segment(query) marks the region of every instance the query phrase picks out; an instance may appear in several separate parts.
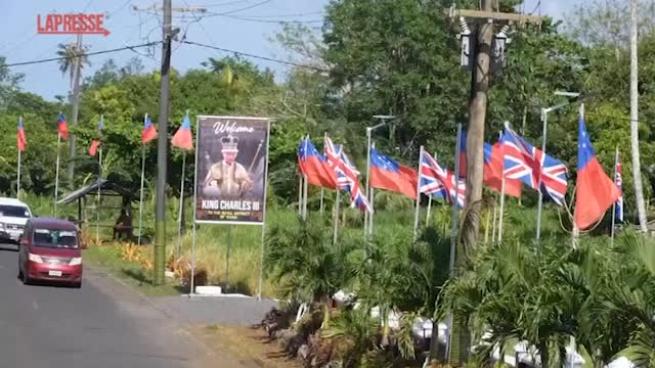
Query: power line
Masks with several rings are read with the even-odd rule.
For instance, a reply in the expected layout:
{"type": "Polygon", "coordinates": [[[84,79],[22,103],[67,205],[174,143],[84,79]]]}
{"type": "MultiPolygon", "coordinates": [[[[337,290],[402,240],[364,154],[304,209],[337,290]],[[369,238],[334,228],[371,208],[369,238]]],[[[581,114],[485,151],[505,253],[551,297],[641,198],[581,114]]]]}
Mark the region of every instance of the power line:
{"type": "Polygon", "coordinates": [[[214,15],[220,16],[221,15],[227,15],[251,9],[258,7],[267,3],[269,3],[273,0],[264,0],[257,3],[244,7],[224,12],[220,13],[215,13],[214,15]]]}
{"type": "Polygon", "coordinates": [[[286,23],[295,23],[310,24],[323,23],[324,21],[323,19],[303,20],[274,19],[262,19],[254,18],[247,16],[225,15],[220,16],[231,19],[257,23],[271,23],[275,24],[286,23]]]}
{"type": "Polygon", "coordinates": [[[201,47],[212,49],[223,52],[247,57],[271,62],[281,64],[303,68],[321,72],[328,72],[328,70],[319,67],[282,60],[264,56],[224,48],[205,44],[192,41],[185,40],[180,42],[201,47]]]}
{"type": "MultiPolygon", "coordinates": [[[[83,53],[78,56],[92,56],[123,51],[128,50],[132,50],[138,48],[148,47],[156,45],[161,43],[161,41],[152,42],[143,44],[126,46],[124,47],[111,49],[92,52],[83,53]]],[[[38,64],[62,60],[68,58],[64,56],[62,57],[57,57],[35,60],[20,62],[6,64],[7,67],[21,66],[26,65],[38,64]]]]}

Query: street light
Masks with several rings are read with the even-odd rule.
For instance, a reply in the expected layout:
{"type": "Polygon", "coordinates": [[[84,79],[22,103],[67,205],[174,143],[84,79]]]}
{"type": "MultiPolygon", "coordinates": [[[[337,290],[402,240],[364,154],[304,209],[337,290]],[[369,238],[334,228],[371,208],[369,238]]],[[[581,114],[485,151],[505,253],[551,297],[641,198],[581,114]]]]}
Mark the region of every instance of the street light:
{"type": "MultiPolygon", "coordinates": [[[[548,120],[548,113],[561,109],[569,105],[572,101],[568,100],[568,101],[549,107],[541,109],[541,117],[543,124],[543,130],[542,134],[543,138],[542,143],[542,153],[545,157],[546,151],[548,120]]],[[[541,176],[540,174],[538,185],[538,208],[537,219],[536,242],[539,244],[541,232],[541,222],[543,202],[543,195],[541,189],[541,176]]],[[[561,91],[557,91],[553,93],[558,96],[562,96],[572,98],[578,98],[581,94],[577,92],[561,91]]]]}
{"type": "MultiPolygon", "coordinates": [[[[366,179],[365,191],[367,200],[368,200],[372,210],[374,209],[373,200],[373,191],[370,187],[370,168],[371,160],[370,153],[372,144],[372,140],[371,136],[373,131],[386,125],[389,120],[395,119],[395,116],[391,115],[373,115],[373,118],[381,121],[377,125],[366,127],[367,143],[367,156],[366,179]]],[[[365,238],[368,238],[368,234],[372,234],[373,222],[373,213],[365,212],[365,229],[364,227],[365,238]]]]}

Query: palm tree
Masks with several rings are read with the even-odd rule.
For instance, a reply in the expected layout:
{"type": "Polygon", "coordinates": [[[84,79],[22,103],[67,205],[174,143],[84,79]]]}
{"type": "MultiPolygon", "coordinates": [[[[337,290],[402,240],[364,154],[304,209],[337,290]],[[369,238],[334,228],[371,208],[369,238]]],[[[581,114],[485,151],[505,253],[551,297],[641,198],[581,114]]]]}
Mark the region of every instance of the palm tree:
{"type": "Polygon", "coordinates": [[[329,229],[317,223],[311,223],[300,219],[295,227],[286,228],[276,227],[272,229],[267,238],[269,252],[266,259],[267,269],[273,281],[279,285],[284,296],[293,300],[303,302],[309,302],[323,309],[323,327],[327,327],[330,317],[331,296],[339,290],[347,286],[352,278],[352,268],[349,264],[349,255],[353,249],[351,245],[343,243],[333,247],[329,229]]]}
{"type": "Polygon", "coordinates": [[[85,65],[90,65],[90,62],[86,53],[88,51],[88,47],[76,42],[67,44],[59,43],[57,53],[56,51],[57,56],[61,58],[59,61],[59,70],[64,74],[69,73],[70,90],[73,91],[74,87],[75,73],[75,64],[79,59],[80,65],[80,69],[83,69],[85,65]]]}

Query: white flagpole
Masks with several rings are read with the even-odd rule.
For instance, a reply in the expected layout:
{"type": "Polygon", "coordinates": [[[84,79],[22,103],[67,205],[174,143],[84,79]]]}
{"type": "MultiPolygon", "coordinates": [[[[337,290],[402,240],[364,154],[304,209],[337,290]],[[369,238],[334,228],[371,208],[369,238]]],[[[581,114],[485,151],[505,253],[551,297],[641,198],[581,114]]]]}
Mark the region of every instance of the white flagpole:
{"type": "Polygon", "coordinates": [[[429,196],[428,199],[428,203],[426,217],[426,226],[429,226],[431,213],[432,201],[432,196],[429,196]]]}
{"type": "Polygon", "coordinates": [[[57,216],[57,203],[58,199],[59,183],[60,161],[60,152],[61,136],[58,132],[57,143],[57,147],[56,168],[55,186],[54,201],[54,208],[53,212],[55,217],[57,216]]]}
{"type": "Polygon", "coordinates": [[[454,177],[455,181],[454,186],[455,194],[455,198],[451,198],[452,203],[451,244],[449,264],[449,268],[451,275],[454,275],[455,264],[456,248],[459,217],[457,203],[457,192],[459,184],[460,168],[460,163],[461,147],[460,143],[462,132],[462,125],[460,122],[457,126],[455,161],[455,168],[454,177]]]}
{"type": "MultiPolygon", "coordinates": [[[[367,197],[371,210],[368,216],[368,224],[365,224],[366,239],[370,239],[373,233],[374,219],[373,221],[374,211],[374,188],[371,187],[369,178],[370,174],[370,149],[375,147],[375,143],[370,143],[368,155],[367,176],[368,195],[367,197]]],[[[365,220],[367,219],[365,215],[365,220]]]]}
{"type": "MultiPolygon", "coordinates": [[[[497,222],[497,210],[498,212],[497,203],[497,198],[494,198],[493,214],[492,223],[492,244],[496,244],[497,222]]],[[[501,182],[501,186],[502,188],[502,184],[501,182]]]]}
{"type": "Polygon", "coordinates": [[[418,236],[419,215],[420,213],[420,183],[421,161],[424,150],[424,146],[420,146],[418,165],[417,192],[415,206],[415,212],[414,227],[413,231],[414,235],[414,240],[416,240],[418,236]]]}
{"type": "Polygon", "coordinates": [[[304,175],[301,173],[299,173],[299,177],[298,196],[298,216],[302,216],[303,196],[303,187],[304,175]]]}
{"type": "Polygon", "coordinates": [[[21,153],[22,153],[20,149],[18,149],[17,174],[17,181],[16,198],[19,199],[20,199],[20,189],[21,171],[21,165],[22,157],[21,153]]]}
{"type": "Polygon", "coordinates": [[[504,173],[504,168],[501,174],[501,185],[500,204],[498,232],[498,243],[502,242],[503,235],[504,213],[505,197],[506,185],[506,181],[504,173]]]}
{"type": "Polygon", "coordinates": [[[140,187],[139,211],[139,228],[138,241],[138,245],[141,245],[142,238],[143,218],[143,207],[144,187],[144,183],[145,161],[145,144],[142,144],[141,172],[140,187]]]}
{"type": "MultiPolygon", "coordinates": [[[[614,202],[612,208],[611,232],[611,246],[615,245],[614,244],[615,234],[616,209],[616,202],[614,202]]],[[[613,181],[616,183],[617,170],[616,169],[618,164],[619,156],[619,149],[617,144],[615,155],[614,170],[613,181]]]]}
{"type": "Polygon", "coordinates": [[[320,197],[320,215],[323,216],[324,212],[324,192],[325,194],[324,188],[321,188],[320,197]]]}
{"type": "Polygon", "coordinates": [[[96,245],[100,245],[99,234],[99,226],[100,216],[99,212],[100,208],[101,192],[102,168],[102,144],[98,151],[99,158],[98,165],[99,165],[98,172],[98,179],[97,196],[96,201],[97,199],[96,208],[96,245]]]}
{"type": "Polygon", "coordinates": [[[307,214],[308,194],[308,182],[307,177],[308,176],[304,175],[303,186],[303,198],[304,196],[302,211],[302,216],[303,220],[307,220],[307,214]]]}
{"type": "Polygon", "coordinates": [[[337,186],[335,203],[334,205],[335,209],[333,223],[333,245],[336,245],[338,238],[339,215],[340,207],[340,189],[338,185],[337,186]]]}
{"type": "Polygon", "coordinates": [[[176,258],[179,258],[180,254],[182,239],[182,217],[183,209],[184,201],[183,203],[184,191],[185,174],[186,158],[186,153],[183,149],[182,152],[183,157],[182,166],[181,178],[180,191],[179,205],[178,214],[178,237],[176,247],[176,258]]]}

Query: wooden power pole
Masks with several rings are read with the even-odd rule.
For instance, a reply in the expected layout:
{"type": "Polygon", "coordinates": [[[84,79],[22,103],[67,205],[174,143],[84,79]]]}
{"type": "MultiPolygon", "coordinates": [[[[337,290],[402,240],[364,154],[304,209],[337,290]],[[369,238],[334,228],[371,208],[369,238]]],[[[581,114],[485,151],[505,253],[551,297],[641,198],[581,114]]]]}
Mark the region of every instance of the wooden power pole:
{"type": "MultiPolygon", "coordinates": [[[[70,100],[72,106],[71,117],[71,124],[74,128],[78,125],[79,111],[79,99],[81,74],[84,50],[82,43],[82,34],[78,34],[76,39],[75,50],[76,57],[74,58],[73,67],[73,76],[70,100]]],[[[76,159],[76,138],[75,134],[71,134],[69,138],[69,154],[68,177],[68,185],[70,189],[74,188],[75,165],[76,159]]]]}
{"type": "MultiPolygon", "coordinates": [[[[528,16],[520,14],[492,12],[493,0],[481,0],[481,10],[468,10],[451,8],[448,12],[450,17],[458,17],[465,28],[467,20],[473,21],[476,26],[470,37],[470,55],[472,75],[469,108],[469,118],[467,132],[467,177],[466,206],[464,210],[460,235],[461,241],[458,245],[455,256],[457,269],[465,266],[468,259],[468,253],[476,246],[478,241],[482,203],[483,177],[483,147],[488,94],[494,61],[494,57],[498,57],[493,48],[498,46],[495,42],[503,42],[507,40],[494,39],[494,24],[505,25],[509,23],[541,23],[543,18],[536,16],[528,16]]],[[[459,320],[454,315],[451,324],[450,339],[448,352],[450,365],[462,366],[468,358],[470,338],[465,321],[459,320]]],[[[503,47],[501,53],[505,52],[503,47]]]]}

